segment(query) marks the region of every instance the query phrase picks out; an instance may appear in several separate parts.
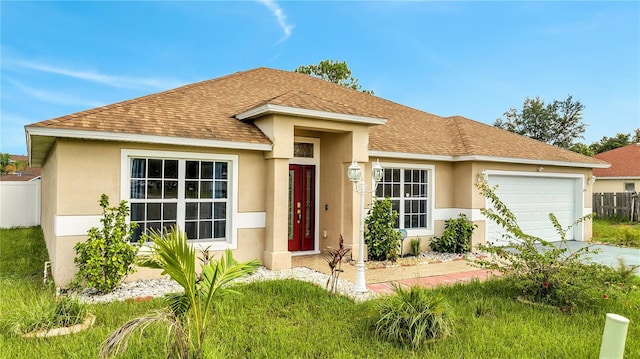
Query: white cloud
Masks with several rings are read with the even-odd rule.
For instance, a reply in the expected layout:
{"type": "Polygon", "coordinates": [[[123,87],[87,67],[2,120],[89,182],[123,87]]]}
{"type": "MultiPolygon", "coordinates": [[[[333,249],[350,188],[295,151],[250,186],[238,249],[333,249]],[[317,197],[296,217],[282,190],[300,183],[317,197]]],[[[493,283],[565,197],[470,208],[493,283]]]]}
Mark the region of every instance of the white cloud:
{"type": "Polygon", "coordinates": [[[24,92],[26,94],[38,100],[54,104],[63,105],[84,106],[92,108],[93,107],[98,107],[105,104],[97,101],[89,100],[63,94],[59,92],[51,92],[33,88],[25,85],[19,82],[10,80],[9,83],[13,86],[24,92]]]}
{"type": "Polygon", "coordinates": [[[294,26],[287,23],[286,19],[286,15],[284,13],[282,9],[275,1],[271,0],[257,0],[266,6],[272,13],[276,18],[280,27],[281,27],[285,35],[284,39],[287,39],[291,34],[294,26]]]}
{"type": "Polygon", "coordinates": [[[113,87],[135,89],[167,89],[176,87],[181,85],[181,83],[159,79],[108,75],[93,71],[89,71],[77,70],[49,65],[49,64],[27,61],[12,61],[13,65],[32,70],[60,75],[86,81],[94,82],[113,87]]]}

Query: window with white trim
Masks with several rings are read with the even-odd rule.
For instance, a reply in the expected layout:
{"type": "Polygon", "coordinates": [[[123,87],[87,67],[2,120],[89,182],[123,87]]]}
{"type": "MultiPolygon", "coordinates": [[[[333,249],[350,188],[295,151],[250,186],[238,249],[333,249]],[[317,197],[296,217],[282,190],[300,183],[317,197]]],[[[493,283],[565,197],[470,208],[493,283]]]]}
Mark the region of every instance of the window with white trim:
{"type": "Polygon", "coordinates": [[[381,198],[390,198],[393,204],[393,209],[399,212],[399,217],[395,228],[410,229],[431,229],[431,220],[429,190],[429,184],[430,170],[426,169],[400,168],[385,168],[383,177],[376,190],[376,197],[381,198]]]}
{"type": "Polygon", "coordinates": [[[625,182],[624,185],[624,191],[627,192],[635,192],[635,183],[633,182],[625,182]]]}
{"type": "Polygon", "coordinates": [[[231,161],[225,160],[158,158],[132,155],[129,159],[129,166],[131,221],[139,224],[134,237],[135,241],[139,240],[141,234],[150,229],[158,230],[175,226],[185,231],[189,240],[200,241],[226,241],[230,230],[230,221],[228,216],[230,212],[229,185],[231,161]]]}

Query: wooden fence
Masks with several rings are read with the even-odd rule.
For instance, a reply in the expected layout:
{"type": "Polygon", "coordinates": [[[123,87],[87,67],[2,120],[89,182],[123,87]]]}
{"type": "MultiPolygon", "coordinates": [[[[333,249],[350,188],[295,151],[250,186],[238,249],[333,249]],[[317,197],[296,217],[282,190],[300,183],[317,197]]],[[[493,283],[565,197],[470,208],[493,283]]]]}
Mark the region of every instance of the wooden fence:
{"type": "Polygon", "coordinates": [[[600,218],[617,218],[630,220],[634,222],[640,221],[640,195],[636,192],[620,192],[616,193],[593,193],[593,212],[600,218]]]}

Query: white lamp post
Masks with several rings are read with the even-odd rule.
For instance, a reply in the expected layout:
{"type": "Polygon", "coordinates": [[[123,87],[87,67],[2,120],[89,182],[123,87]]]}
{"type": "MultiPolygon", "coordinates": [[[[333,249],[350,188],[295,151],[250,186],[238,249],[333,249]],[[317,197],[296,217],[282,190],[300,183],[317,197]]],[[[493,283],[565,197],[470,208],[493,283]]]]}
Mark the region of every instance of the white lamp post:
{"type": "Polygon", "coordinates": [[[360,217],[359,238],[358,259],[356,263],[356,278],[354,291],[359,292],[367,292],[365,276],[364,251],[364,193],[374,193],[379,182],[383,178],[384,172],[378,160],[373,164],[372,171],[373,182],[370,190],[366,190],[366,185],[362,177],[362,170],[354,159],[348,169],[348,176],[354,187],[354,191],[360,194],[360,217]]]}

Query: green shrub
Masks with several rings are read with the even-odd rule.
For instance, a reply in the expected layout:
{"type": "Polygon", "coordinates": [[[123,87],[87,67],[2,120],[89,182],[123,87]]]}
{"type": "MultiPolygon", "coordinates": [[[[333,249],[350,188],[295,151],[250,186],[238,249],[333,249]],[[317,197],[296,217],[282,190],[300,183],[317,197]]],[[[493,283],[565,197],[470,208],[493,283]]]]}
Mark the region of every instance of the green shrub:
{"type": "Polygon", "coordinates": [[[394,294],[379,299],[374,305],[374,312],[372,316],[374,333],[379,336],[393,342],[398,342],[416,348],[420,347],[429,340],[445,338],[453,333],[452,311],[443,296],[423,287],[415,286],[405,289],[399,285],[395,287],[394,294]]]}
{"type": "Polygon", "coordinates": [[[399,216],[398,212],[392,209],[392,204],[391,199],[387,198],[383,200],[376,200],[373,204],[372,209],[368,211],[368,216],[365,221],[366,230],[365,233],[365,240],[368,250],[369,259],[376,260],[388,260],[395,261],[399,255],[398,251],[401,241],[401,233],[394,227],[399,216]]]}
{"type": "Polygon", "coordinates": [[[445,221],[445,228],[442,237],[434,237],[430,244],[431,249],[436,252],[443,253],[467,253],[471,248],[471,237],[477,226],[468,220],[465,214],[460,214],[457,219],[450,219],[445,221]]]}
{"type": "Polygon", "coordinates": [[[128,274],[134,271],[133,265],[139,246],[143,243],[135,244],[130,243],[134,228],[138,225],[134,223],[126,224],[129,212],[126,201],[121,201],[118,207],[109,207],[109,199],[106,194],[102,194],[99,204],[103,210],[102,229],[92,227],[88,233],[88,239],[84,242],[80,242],[75,245],[76,256],[73,261],[78,265],[78,271],[75,279],[82,284],[99,292],[112,292],[128,274]]]}
{"type": "Polygon", "coordinates": [[[524,299],[532,302],[556,306],[566,311],[570,311],[575,308],[592,306],[602,299],[606,299],[620,291],[629,290],[634,284],[634,276],[628,274],[629,270],[623,265],[617,269],[599,264],[586,262],[590,254],[596,252],[587,246],[570,253],[566,245],[566,234],[570,229],[591,216],[586,216],[579,219],[571,226],[563,228],[553,213],[548,215],[561,240],[559,246],[549,241],[524,233],[517,223],[515,216],[496,195],[493,188],[483,181],[477,185],[481,192],[493,205],[493,209],[480,209],[484,215],[498,224],[506,230],[505,237],[510,240],[510,245],[501,247],[486,245],[478,246],[483,250],[494,255],[494,259],[478,261],[482,266],[500,271],[509,283],[521,292],[524,299]]]}

